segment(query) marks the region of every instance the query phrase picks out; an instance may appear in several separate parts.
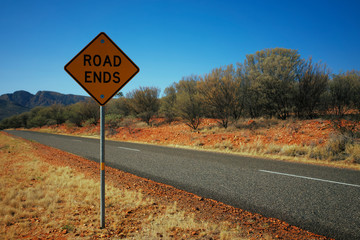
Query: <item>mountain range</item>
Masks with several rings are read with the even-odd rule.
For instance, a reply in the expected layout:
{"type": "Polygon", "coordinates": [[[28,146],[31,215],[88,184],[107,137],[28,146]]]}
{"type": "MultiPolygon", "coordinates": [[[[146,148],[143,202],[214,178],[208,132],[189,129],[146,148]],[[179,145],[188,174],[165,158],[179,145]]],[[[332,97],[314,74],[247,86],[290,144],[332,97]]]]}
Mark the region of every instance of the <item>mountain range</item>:
{"type": "Polygon", "coordinates": [[[18,114],[28,111],[35,107],[40,106],[49,106],[55,104],[70,105],[82,101],[86,101],[89,97],[77,95],[67,94],[62,94],[57,92],[47,91],[38,91],[35,95],[30,93],[26,91],[21,90],[19,91],[15,91],[14,93],[4,94],[0,96],[0,120],[18,114]]]}

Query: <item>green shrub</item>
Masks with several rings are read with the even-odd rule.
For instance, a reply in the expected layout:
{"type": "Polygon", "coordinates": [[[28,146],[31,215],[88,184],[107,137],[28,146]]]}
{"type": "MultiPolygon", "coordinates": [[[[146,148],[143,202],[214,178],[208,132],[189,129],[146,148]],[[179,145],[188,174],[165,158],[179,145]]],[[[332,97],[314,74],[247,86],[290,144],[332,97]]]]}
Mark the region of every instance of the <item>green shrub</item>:
{"type": "Polygon", "coordinates": [[[47,119],[46,125],[49,126],[56,125],[57,123],[57,121],[53,119],[49,119],[48,121],[47,119]]]}
{"type": "Polygon", "coordinates": [[[97,123],[96,119],[94,118],[90,118],[86,120],[85,121],[83,125],[83,126],[88,127],[93,126],[91,125],[96,125],[97,123]]]}
{"type": "Polygon", "coordinates": [[[107,129],[107,135],[111,136],[116,134],[117,133],[118,133],[117,129],[121,126],[122,116],[118,114],[110,114],[105,116],[105,123],[107,126],[106,131],[107,129]]]}
{"type": "Polygon", "coordinates": [[[69,120],[68,119],[65,123],[65,126],[68,128],[75,128],[77,125],[69,120]]]}

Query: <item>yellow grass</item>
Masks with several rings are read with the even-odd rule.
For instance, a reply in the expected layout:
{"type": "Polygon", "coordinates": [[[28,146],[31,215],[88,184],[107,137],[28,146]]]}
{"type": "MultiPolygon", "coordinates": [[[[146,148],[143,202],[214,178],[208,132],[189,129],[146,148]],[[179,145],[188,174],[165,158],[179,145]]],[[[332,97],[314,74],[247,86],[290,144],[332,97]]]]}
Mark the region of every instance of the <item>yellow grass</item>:
{"type": "Polygon", "coordinates": [[[133,190],[120,189],[108,184],[106,191],[106,229],[99,229],[99,182],[73,170],[69,167],[60,167],[48,164],[38,157],[33,146],[29,143],[5,135],[0,132],[0,162],[4,169],[0,174],[0,239],[17,239],[25,237],[34,237],[55,239],[60,236],[64,236],[69,239],[87,239],[108,238],[117,239],[126,237],[132,239],[154,239],[175,237],[182,239],[194,238],[199,239],[211,236],[220,239],[243,239],[243,230],[239,228],[230,228],[228,223],[224,222],[217,223],[197,220],[194,215],[188,215],[177,207],[175,202],[170,206],[157,205],[152,198],[133,190]]]}

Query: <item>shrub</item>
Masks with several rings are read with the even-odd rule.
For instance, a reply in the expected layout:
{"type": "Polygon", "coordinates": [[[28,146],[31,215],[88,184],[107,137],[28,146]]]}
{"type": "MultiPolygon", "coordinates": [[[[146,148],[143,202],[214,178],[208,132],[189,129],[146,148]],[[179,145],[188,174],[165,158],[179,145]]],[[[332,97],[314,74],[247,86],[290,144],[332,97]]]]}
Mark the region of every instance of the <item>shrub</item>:
{"type": "Polygon", "coordinates": [[[56,125],[57,123],[57,121],[53,119],[49,119],[48,121],[47,119],[46,125],[49,126],[56,125]]]}
{"type": "Polygon", "coordinates": [[[269,144],[265,152],[267,154],[277,154],[281,152],[282,148],[281,146],[273,144],[269,144]]]}
{"type": "Polygon", "coordinates": [[[197,88],[197,84],[201,77],[193,75],[188,77],[184,78],[175,86],[177,91],[176,102],[175,106],[178,112],[178,115],[184,120],[186,125],[187,125],[194,130],[198,128],[201,122],[201,118],[203,111],[203,104],[201,100],[199,92],[197,88]]]}
{"type": "Polygon", "coordinates": [[[176,114],[176,110],[175,106],[176,100],[176,91],[175,86],[171,86],[167,88],[166,88],[164,92],[165,96],[161,99],[161,104],[160,111],[164,116],[167,123],[170,123],[175,120],[176,114]]]}
{"type": "Polygon", "coordinates": [[[351,144],[353,140],[352,138],[344,134],[332,134],[325,147],[327,152],[332,156],[334,156],[334,157],[344,152],[347,144],[351,144]]]}
{"type": "Polygon", "coordinates": [[[310,151],[308,156],[311,158],[315,159],[320,160],[328,158],[329,156],[328,152],[327,152],[325,147],[321,147],[315,146],[316,147],[311,147],[310,151]]]}
{"type": "Polygon", "coordinates": [[[347,159],[348,160],[353,163],[357,163],[360,164],[360,145],[358,144],[347,144],[346,147],[345,152],[349,155],[347,159]]]}
{"type": "Polygon", "coordinates": [[[134,127],[135,123],[135,119],[131,117],[127,117],[125,118],[124,118],[120,124],[120,127],[122,127],[128,130],[128,131],[131,135],[133,132],[134,127]]]}
{"type": "Polygon", "coordinates": [[[159,109],[160,105],[159,98],[160,89],[153,87],[141,87],[138,89],[136,89],[130,93],[129,92],[129,97],[131,100],[131,105],[132,109],[138,118],[139,117],[143,121],[150,125],[150,122],[154,115],[156,115],[159,109]]]}
{"type": "Polygon", "coordinates": [[[123,119],[122,115],[116,114],[108,114],[110,115],[106,115],[105,120],[106,125],[110,128],[119,128],[121,126],[121,122],[123,119]]]}
{"type": "Polygon", "coordinates": [[[96,119],[94,118],[90,118],[86,120],[85,121],[83,125],[86,127],[89,127],[93,125],[96,125],[97,123],[96,119]]]}
{"type": "Polygon", "coordinates": [[[107,126],[106,130],[108,131],[107,135],[111,136],[116,134],[118,132],[117,129],[121,126],[122,116],[117,114],[110,114],[105,116],[105,123],[107,126]]]}
{"type": "Polygon", "coordinates": [[[286,156],[294,156],[292,157],[300,156],[304,156],[308,153],[308,149],[305,147],[304,147],[297,145],[288,145],[290,146],[285,146],[281,149],[280,153],[286,156]]]}
{"type": "Polygon", "coordinates": [[[68,128],[75,128],[77,125],[69,120],[68,119],[65,123],[65,126],[68,128]]]}
{"type": "Polygon", "coordinates": [[[239,118],[242,112],[243,108],[243,103],[244,99],[242,87],[242,83],[243,81],[238,73],[242,72],[233,67],[233,65],[227,65],[229,66],[213,69],[211,73],[205,75],[201,80],[198,85],[198,89],[201,95],[202,101],[203,103],[209,111],[211,116],[215,118],[215,119],[219,119],[219,123],[226,129],[230,121],[234,119],[235,120],[239,118]]]}

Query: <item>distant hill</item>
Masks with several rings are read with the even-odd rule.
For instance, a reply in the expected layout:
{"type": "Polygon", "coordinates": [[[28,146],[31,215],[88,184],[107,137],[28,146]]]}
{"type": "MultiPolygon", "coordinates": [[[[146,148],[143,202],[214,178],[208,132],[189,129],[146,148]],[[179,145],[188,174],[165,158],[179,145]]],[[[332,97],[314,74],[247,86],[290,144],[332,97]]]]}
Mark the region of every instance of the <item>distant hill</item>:
{"type": "Polygon", "coordinates": [[[67,94],[62,94],[57,92],[47,91],[39,91],[34,95],[26,91],[21,90],[10,94],[4,94],[0,96],[0,120],[18,114],[28,111],[33,108],[39,106],[49,106],[55,104],[69,105],[72,104],[89,99],[89,97],[77,95],[67,94]]]}

